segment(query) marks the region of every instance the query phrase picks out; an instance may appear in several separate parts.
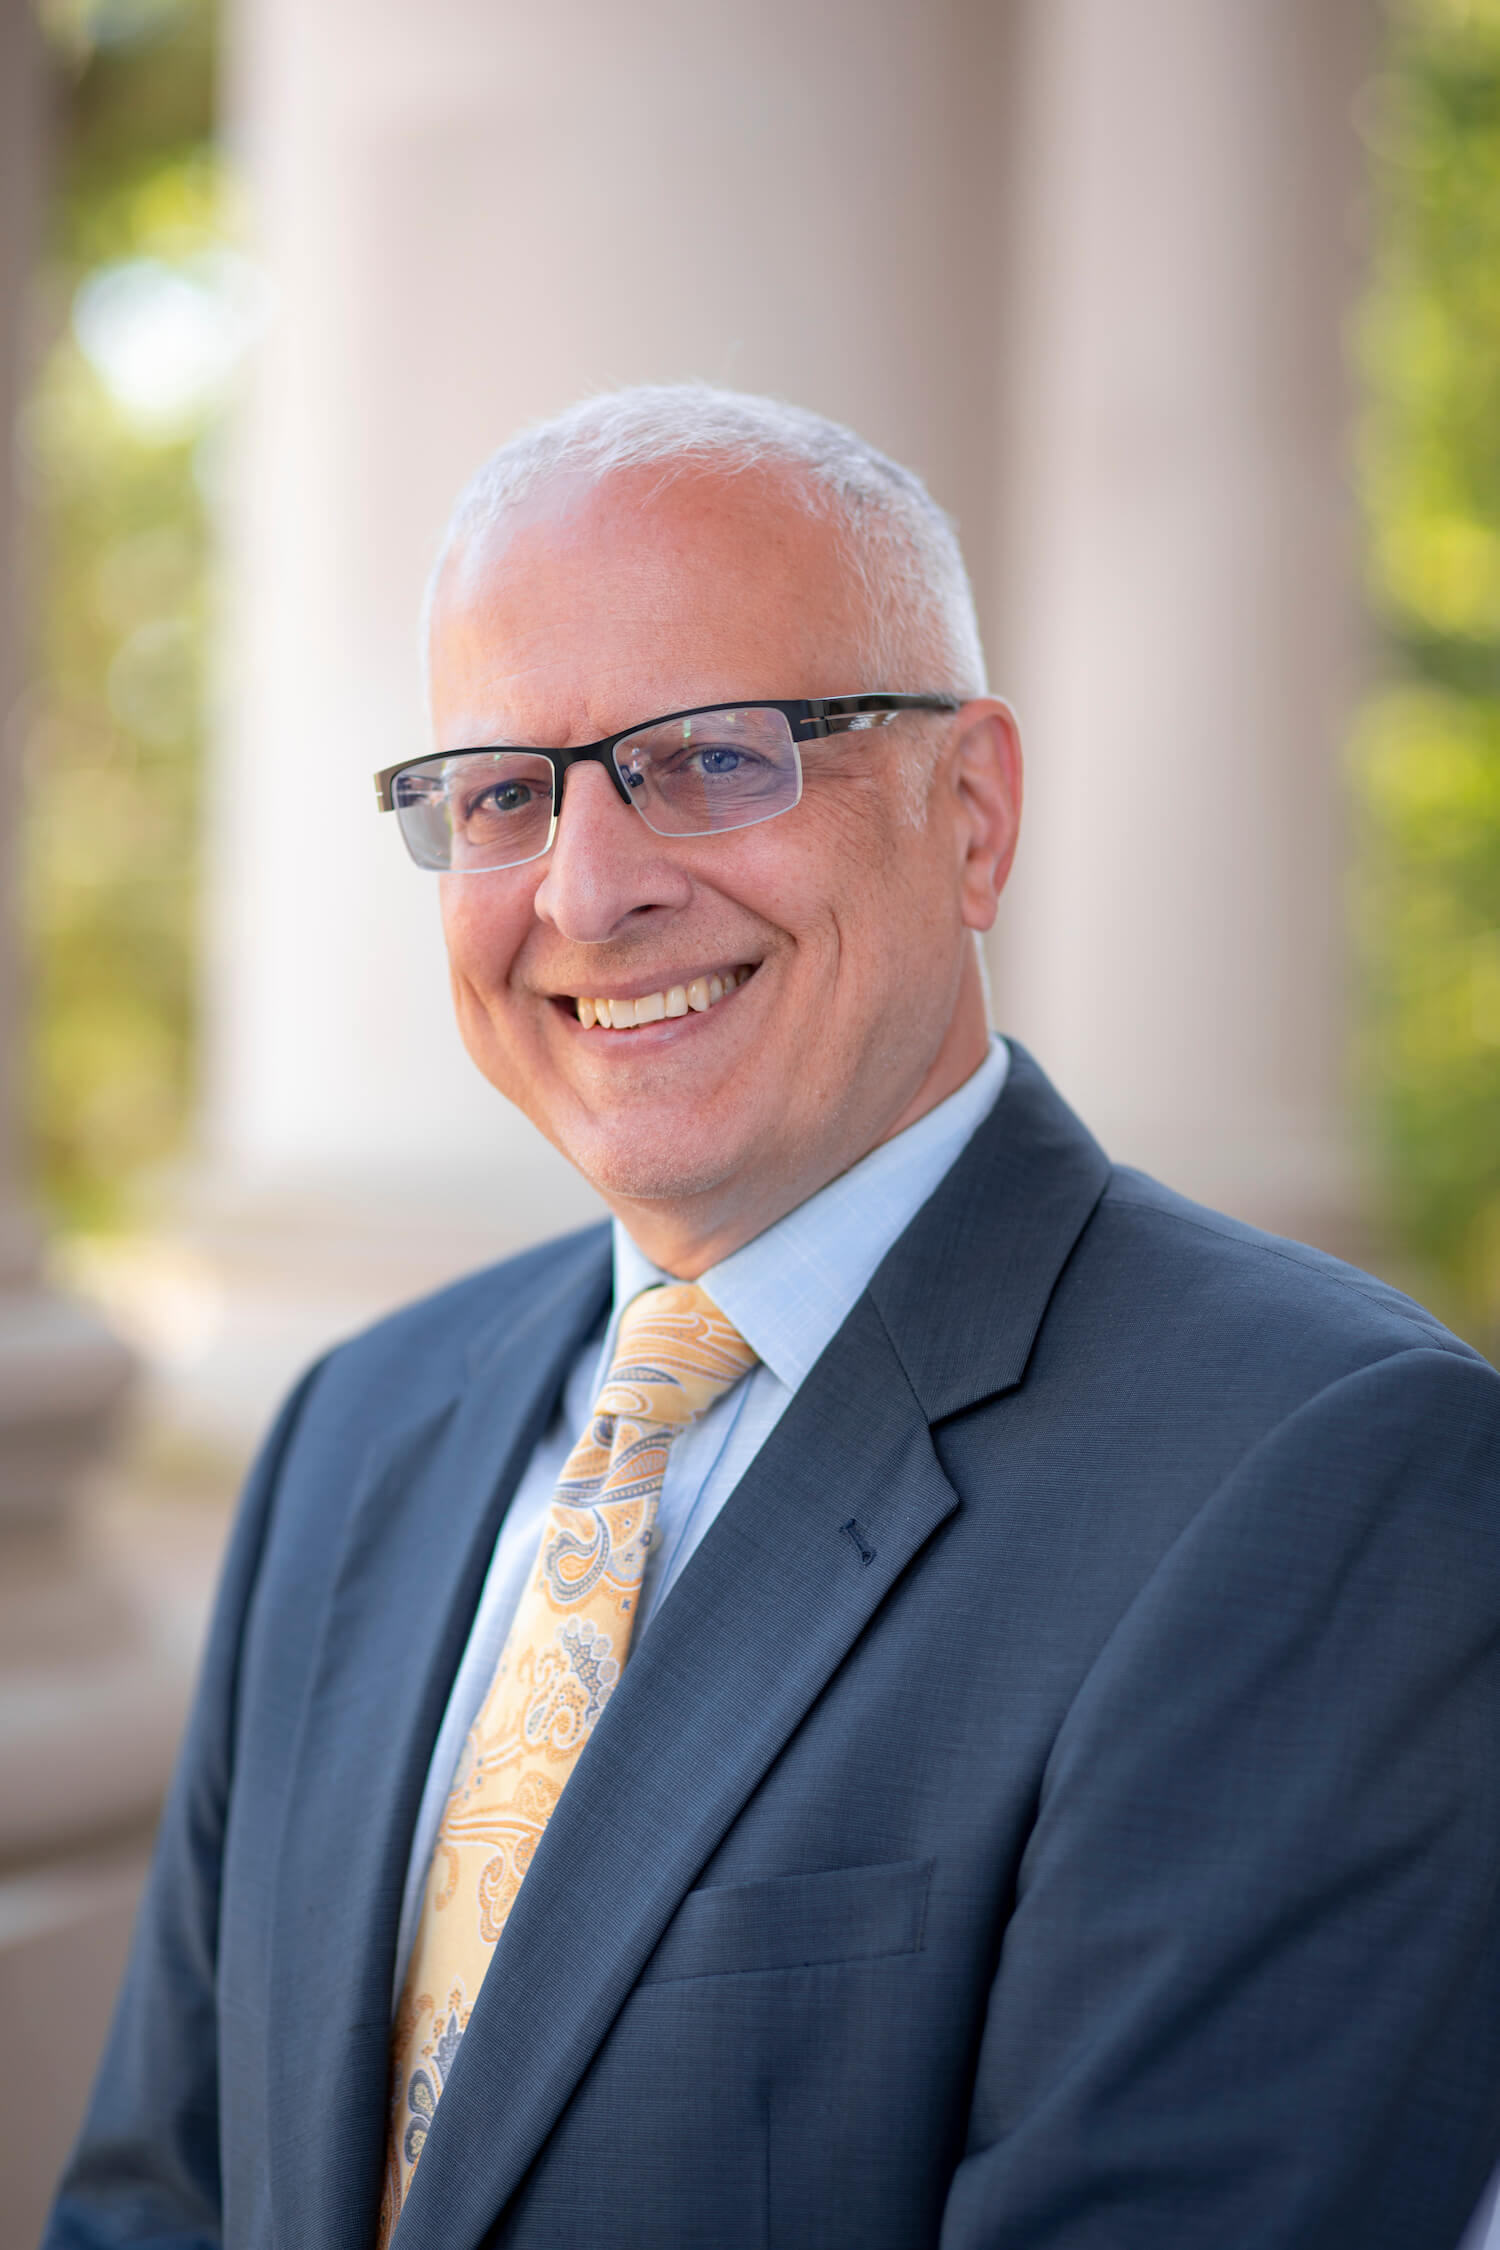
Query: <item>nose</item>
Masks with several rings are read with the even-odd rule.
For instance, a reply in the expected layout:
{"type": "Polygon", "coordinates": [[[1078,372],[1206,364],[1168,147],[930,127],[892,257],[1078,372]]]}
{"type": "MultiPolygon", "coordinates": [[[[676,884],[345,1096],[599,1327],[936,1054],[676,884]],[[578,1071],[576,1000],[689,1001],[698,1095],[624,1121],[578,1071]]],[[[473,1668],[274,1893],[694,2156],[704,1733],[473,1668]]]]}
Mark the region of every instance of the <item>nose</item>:
{"type": "Polygon", "coordinates": [[[534,897],[535,912],[572,943],[597,944],[618,937],[638,916],[686,904],[692,885],[685,871],[671,857],[667,840],[657,836],[633,806],[623,803],[610,777],[597,764],[581,764],[567,772],[555,838],[534,897]]]}

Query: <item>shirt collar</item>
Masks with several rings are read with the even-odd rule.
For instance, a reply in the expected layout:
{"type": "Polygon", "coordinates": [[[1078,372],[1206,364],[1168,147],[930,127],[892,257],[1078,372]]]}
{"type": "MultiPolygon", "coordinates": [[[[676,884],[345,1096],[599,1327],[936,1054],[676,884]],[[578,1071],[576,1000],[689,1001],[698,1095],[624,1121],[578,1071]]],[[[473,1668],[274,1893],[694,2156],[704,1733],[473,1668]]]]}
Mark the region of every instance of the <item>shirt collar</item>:
{"type": "MultiPolygon", "coordinates": [[[[701,1277],[703,1287],[781,1383],[795,1391],[857,1302],[888,1250],[940,1182],[1001,1094],[1009,1064],[1009,1048],[995,1035],[984,1062],[957,1091],[701,1277]]],[[[641,1290],[672,1279],[644,1255],[617,1218],[614,1224],[614,1305],[600,1360],[601,1383],[611,1363],[619,1314],[641,1290]]]]}

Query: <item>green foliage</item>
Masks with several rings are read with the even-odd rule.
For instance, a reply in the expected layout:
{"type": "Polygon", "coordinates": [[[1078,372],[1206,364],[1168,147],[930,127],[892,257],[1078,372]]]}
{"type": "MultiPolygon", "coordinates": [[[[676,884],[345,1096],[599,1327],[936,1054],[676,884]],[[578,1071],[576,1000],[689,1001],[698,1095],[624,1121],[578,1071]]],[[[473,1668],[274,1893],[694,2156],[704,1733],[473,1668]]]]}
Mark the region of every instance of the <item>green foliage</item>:
{"type": "Polygon", "coordinates": [[[33,1127],[44,1193],[63,1222],[93,1226],[126,1216],[131,1182],[177,1148],[190,1110],[195,1005],[199,803],[210,582],[205,490],[215,399],[181,385],[154,406],[139,382],[125,397],[81,342],[78,309],[102,273],[170,280],[221,250],[227,193],[211,143],[212,21],[207,3],[68,1],[45,12],[56,43],[59,131],[40,293],[45,345],[22,429],[35,551],[32,684],[26,720],[28,924],[32,961],[33,1127]]]}
{"type": "Polygon", "coordinates": [[[1500,0],[1409,0],[1393,14],[1388,74],[1372,89],[1366,119],[1378,201],[1375,270],[1360,337],[1367,403],[1360,455],[1371,589],[1400,677],[1371,700],[1355,739],[1353,766],[1363,831],[1358,910],[1366,983],[1363,1071],[1388,1162],[1394,1215],[1454,1318],[1482,1340],[1500,1341],[1500,442],[1500,0]]]}

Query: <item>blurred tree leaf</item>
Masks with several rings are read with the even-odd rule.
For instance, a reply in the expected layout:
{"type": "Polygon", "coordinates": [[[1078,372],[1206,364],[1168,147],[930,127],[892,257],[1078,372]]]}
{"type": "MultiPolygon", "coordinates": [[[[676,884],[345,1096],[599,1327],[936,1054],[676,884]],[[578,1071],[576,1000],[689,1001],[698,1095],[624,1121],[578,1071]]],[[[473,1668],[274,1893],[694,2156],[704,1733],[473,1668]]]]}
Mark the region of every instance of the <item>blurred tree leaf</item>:
{"type": "Polygon", "coordinates": [[[205,654],[211,606],[210,545],[201,464],[221,395],[183,383],[185,299],[174,278],[222,251],[232,227],[229,189],[212,141],[215,14],[205,0],[51,0],[44,14],[56,54],[54,174],[39,298],[44,331],[40,369],[20,431],[39,560],[30,700],[26,716],[28,923],[33,963],[34,1126],[43,1190],[63,1223],[96,1227],[127,1216],[133,1182],[180,1147],[192,1100],[205,654]],[[100,297],[98,279],[121,271],[127,280],[100,297]],[[92,335],[77,316],[89,302],[95,307],[92,335]],[[152,412],[153,383],[171,410],[152,412]]]}
{"type": "Polygon", "coordinates": [[[1361,116],[1371,153],[1378,212],[1375,268],[1359,337],[1366,401],[1360,446],[1370,589],[1400,676],[1371,700],[1356,735],[1352,765],[1363,834],[1356,909],[1366,988],[1362,1069],[1387,1161],[1393,1214],[1452,1317],[1493,1351],[1500,1340],[1500,443],[1500,0],[1405,0],[1392,11],[1389,64],[1361,116]]]}

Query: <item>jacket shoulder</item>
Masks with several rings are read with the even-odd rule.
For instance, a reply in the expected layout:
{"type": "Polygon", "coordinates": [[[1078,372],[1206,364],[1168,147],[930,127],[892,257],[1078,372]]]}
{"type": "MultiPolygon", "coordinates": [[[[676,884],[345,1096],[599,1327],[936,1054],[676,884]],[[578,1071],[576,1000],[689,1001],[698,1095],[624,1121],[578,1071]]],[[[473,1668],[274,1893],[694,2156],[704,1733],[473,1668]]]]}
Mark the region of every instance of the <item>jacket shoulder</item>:
{"type": "Polygon", "coordinates": [[[1296,1353],[1311,1375],[1333,1379],[1349,1365],[1416,1349],[1436,1349],[1484,1364],[1480,1356],[1418,1302],[1366,1271],[1306,1244],[1268,1232],[1192,1201],[1137,1170],[1115,1166],[1081,1247],[1096,1287],[1109,1295],[1122,1291],[1140,1308],[1171,1315],[1174,1328],[1186,1320],[1221,1344],[1233,1338],[1252,1354],[1296,1353]]]}

